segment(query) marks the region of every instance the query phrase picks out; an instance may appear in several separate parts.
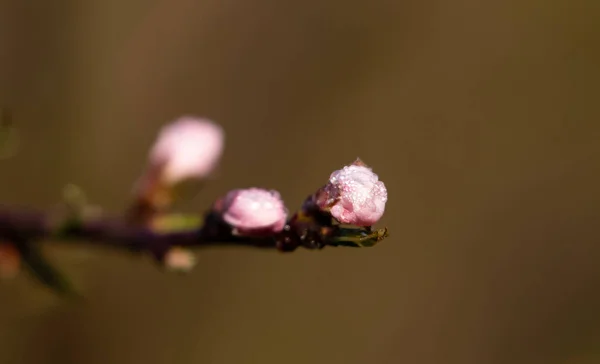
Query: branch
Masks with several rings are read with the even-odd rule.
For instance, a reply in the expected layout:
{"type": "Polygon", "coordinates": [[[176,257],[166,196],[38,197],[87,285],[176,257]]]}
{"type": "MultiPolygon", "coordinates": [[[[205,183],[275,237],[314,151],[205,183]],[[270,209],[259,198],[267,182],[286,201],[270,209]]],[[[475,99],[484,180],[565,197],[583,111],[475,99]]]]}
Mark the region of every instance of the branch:
{"type": "Polygon", "coordinates": [[[212,246],[240,246],[272,249],[290,253],[300,247],[308,249],[321,249],[327,246],[371,247],[387,236],[387,229],[372,230],[372,226],[382,217],[387,199],[387,190],[376,174],[360,160],[332,173],[327,184],[308,196],[300,208],[291,216],[278,191],[259,188],[236,189],[217,199],[204,215],[190,215],[175,213],[170,210],[175,199],[180,197],[188,182],[204,182],[218,164],[223,149],[224,137],[222,128],[209,120],[190,117],[183,117],[162,128],[150,152],[148,165],[135,186],[132,204],[124,216],[107,216],[100,209],[89,204],[81,190],[73,185],[67,186],[62,207],[51,211],[41,211],[0,207],[0,275],[17,269],[22,261],[38,280],[61,293],[73,293],[67,280],[45,260],[37,242],[67,241],[104,247],[133,253],[150,254],[160,264],[169,269],[189,271],[195,261],[191,249],[212,246]]]}
{"type": "Polygon", "coordinates": [[[162,257],[168,250],[175,247],[196,248],[215,246],[239,246],[276,249],[285,252],[289,252],[301,247],[308,249],[321,249],[327,246],[370,246],[387,236],[387,229],[373,230],[362,228],[353,228],[330,224],[328,229],[321,225],[319,227],[298,223],[297,214],[288,220],[283,230],[277,233],[254,236],[240,236],[235,234],[233,229],[225,223],[215,214],[210,212],[205,216],[203,224],[194,223],[183,227],[177,222],[188,221],[202,221],[201,216],[174,214],[166,214],[155,218],[153,223],[146,225],[131,223],[124,218],[99,215],[91,218],[86,218],[73,216],[59,217],[62,213],[6,208],[0,208],[0,240],[11,241],[17,238],[29,241],[66,241],[134,252],[148,252],[158,258],[162,257]]]}
{"type": "Polygon", "coordinates": [[[18,236],[30,240],[55,240],[85,243],[104,247],[136,252],[145,251],[158,253],[166,251],[170,247],[176,246],[185,247],[196,247],[227,244],[252,246],[275,247],[274,239],[266,238],[256,239],[237,237],[228,234],[219,236],[210,234],[211,229],[203,227],[180,231],[157,231],[149,226],[128,223],[124,218],[105,216],[89,219],[76,220],[71,218],[57,224],[54,214],[45,212],[19,209],[0,208],[0,239],[10,240],[18,236]]]}

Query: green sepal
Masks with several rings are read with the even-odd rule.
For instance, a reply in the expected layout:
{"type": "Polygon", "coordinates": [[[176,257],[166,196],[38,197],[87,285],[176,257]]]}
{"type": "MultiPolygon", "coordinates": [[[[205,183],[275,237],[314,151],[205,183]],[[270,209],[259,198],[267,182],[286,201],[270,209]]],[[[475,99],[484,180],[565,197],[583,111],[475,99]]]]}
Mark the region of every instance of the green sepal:
{"type": "Polygon", "coordinates": [[[159,233],[173,233],[191,231],[201,228],[203,223],[203,219],[200,215],[181,214],[173,213],[171,214],[159,215],[152,219],[151,227],[154,232],[159,233]]]}
{"type": "Polygon", "coordinates": [[[331,237],[328,243],[330,245],[336,246],[357,247],[371,247],[389,236],[387,228],[384,228],[376,230],[372,230],[369,228],[344,228],[340,227],[336,232],[334,236],[331,237]]]}

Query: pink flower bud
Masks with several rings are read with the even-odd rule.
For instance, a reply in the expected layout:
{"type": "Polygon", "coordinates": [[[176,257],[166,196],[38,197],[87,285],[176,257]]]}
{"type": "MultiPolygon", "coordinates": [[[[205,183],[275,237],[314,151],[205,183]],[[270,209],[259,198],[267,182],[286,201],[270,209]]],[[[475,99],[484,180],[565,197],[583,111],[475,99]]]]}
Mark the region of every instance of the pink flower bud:
{"type": "Polygon", "coordinates": [[[168,184],[173,184],[188,179],[200,179],[209,175],[217,165],[222,154],[224,142],[224,133],[221,127],[210,120],[188,116],[184,116],[167,125],[162,128],[150,153],[150,161],[152,165],[159,166],[161,179],[168,184]]]}
{"type": "Polygon", "coordinates": [[[387,191],[383,182],[379,181],[377,175],[361,161],[357,160],[352,164],[330,174],[329,183],[320,190],[315,197],[315,202],[322,210],[329,211],[333,217],[341,223],[359,226],[372,226],[383,216],[387,199],[387,191]]]}
{"type": "Polygon", "coordinates": [[[182,248],[178,247],[174,247],[168,250],[164,258],[164,263],[166,268],[173,271],[188,272],[194,267],[196,263],[196,259],[193,253],[189,250],[182,248]]]}
{"type": "Polygon", "coordinates": [[[252,235],[271,234],[281,231],[285,225],[287,217],[287,211],[281,199],[280,194],[276,191],[257,188],[250,188],[246,189],[238,189],[229,192],[222,201],[221,207],[223,220],[234,228],[239,235],[252,235]]]}

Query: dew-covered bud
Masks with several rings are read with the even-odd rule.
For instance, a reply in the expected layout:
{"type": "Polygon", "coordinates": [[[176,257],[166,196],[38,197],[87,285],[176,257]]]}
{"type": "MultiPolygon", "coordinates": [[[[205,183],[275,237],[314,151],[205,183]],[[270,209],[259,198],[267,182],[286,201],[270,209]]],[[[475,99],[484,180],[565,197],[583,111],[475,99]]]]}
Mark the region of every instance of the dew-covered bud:
{"type": "Polygon", "coordinates": [[[267,235],[276,233],[282,230],[286,223],[287,211],[278,191],[255,188],[249,188],[247,189],[239,189],[231,191],[225,196],[221,202],[221,214],[223,220],[233,228],[236,234],[249,236],[258,235],[267,235]]]}
{"type": "Polygon", "coordinates": [[[332,173],[327,184],[315,195],[315,202],[322,211],[329,211],[332,216],[341,223],[359,226],[372,226],[383,216],[387,199],[387,191],[384,184],[372,170],[358,159],[354,163],[332,173]]]}

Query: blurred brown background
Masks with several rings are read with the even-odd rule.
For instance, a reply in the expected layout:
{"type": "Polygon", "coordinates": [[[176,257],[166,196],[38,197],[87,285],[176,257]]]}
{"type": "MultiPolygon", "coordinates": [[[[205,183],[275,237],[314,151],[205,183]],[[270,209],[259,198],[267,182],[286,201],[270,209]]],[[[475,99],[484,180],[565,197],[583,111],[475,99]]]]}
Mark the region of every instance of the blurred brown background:
{"type": "Polygon", "coordinates": [[[23,138],[18,156],[0,162],[0,200],[6,204],[51,208],[66,182],[81,184],[94,200],[117,214],[126,206],[129,192],[159,126],[184,113],[217,119],[227,130],[227,149],[218,178],[198,197],[181,205],[182,210],[201,209],[228,189],[255,185],[279,189],[291,207],[298,206],[305,196],[325,182],[330,172],[360,155],[388,185],[390,198],[384,222],[393,235],[374,249],[327,249],[319,252],[299,251],[290,255],[236,248],[201,250],[197,270],[185,277],[163,274],[148,260],[86,248],[48,247],[48,254],[71,275],[90,300],[85,306],[62,302],[24,277],[0,284],[0,363],[211,363],[310,364],[441,363],[600,363],[600,247],[599,243],[600,201],[600,5],[597,0],[576,1],[384,1],[170,0],[40,1],[0,0],[0,104],[11,107],[23,138]]]}

